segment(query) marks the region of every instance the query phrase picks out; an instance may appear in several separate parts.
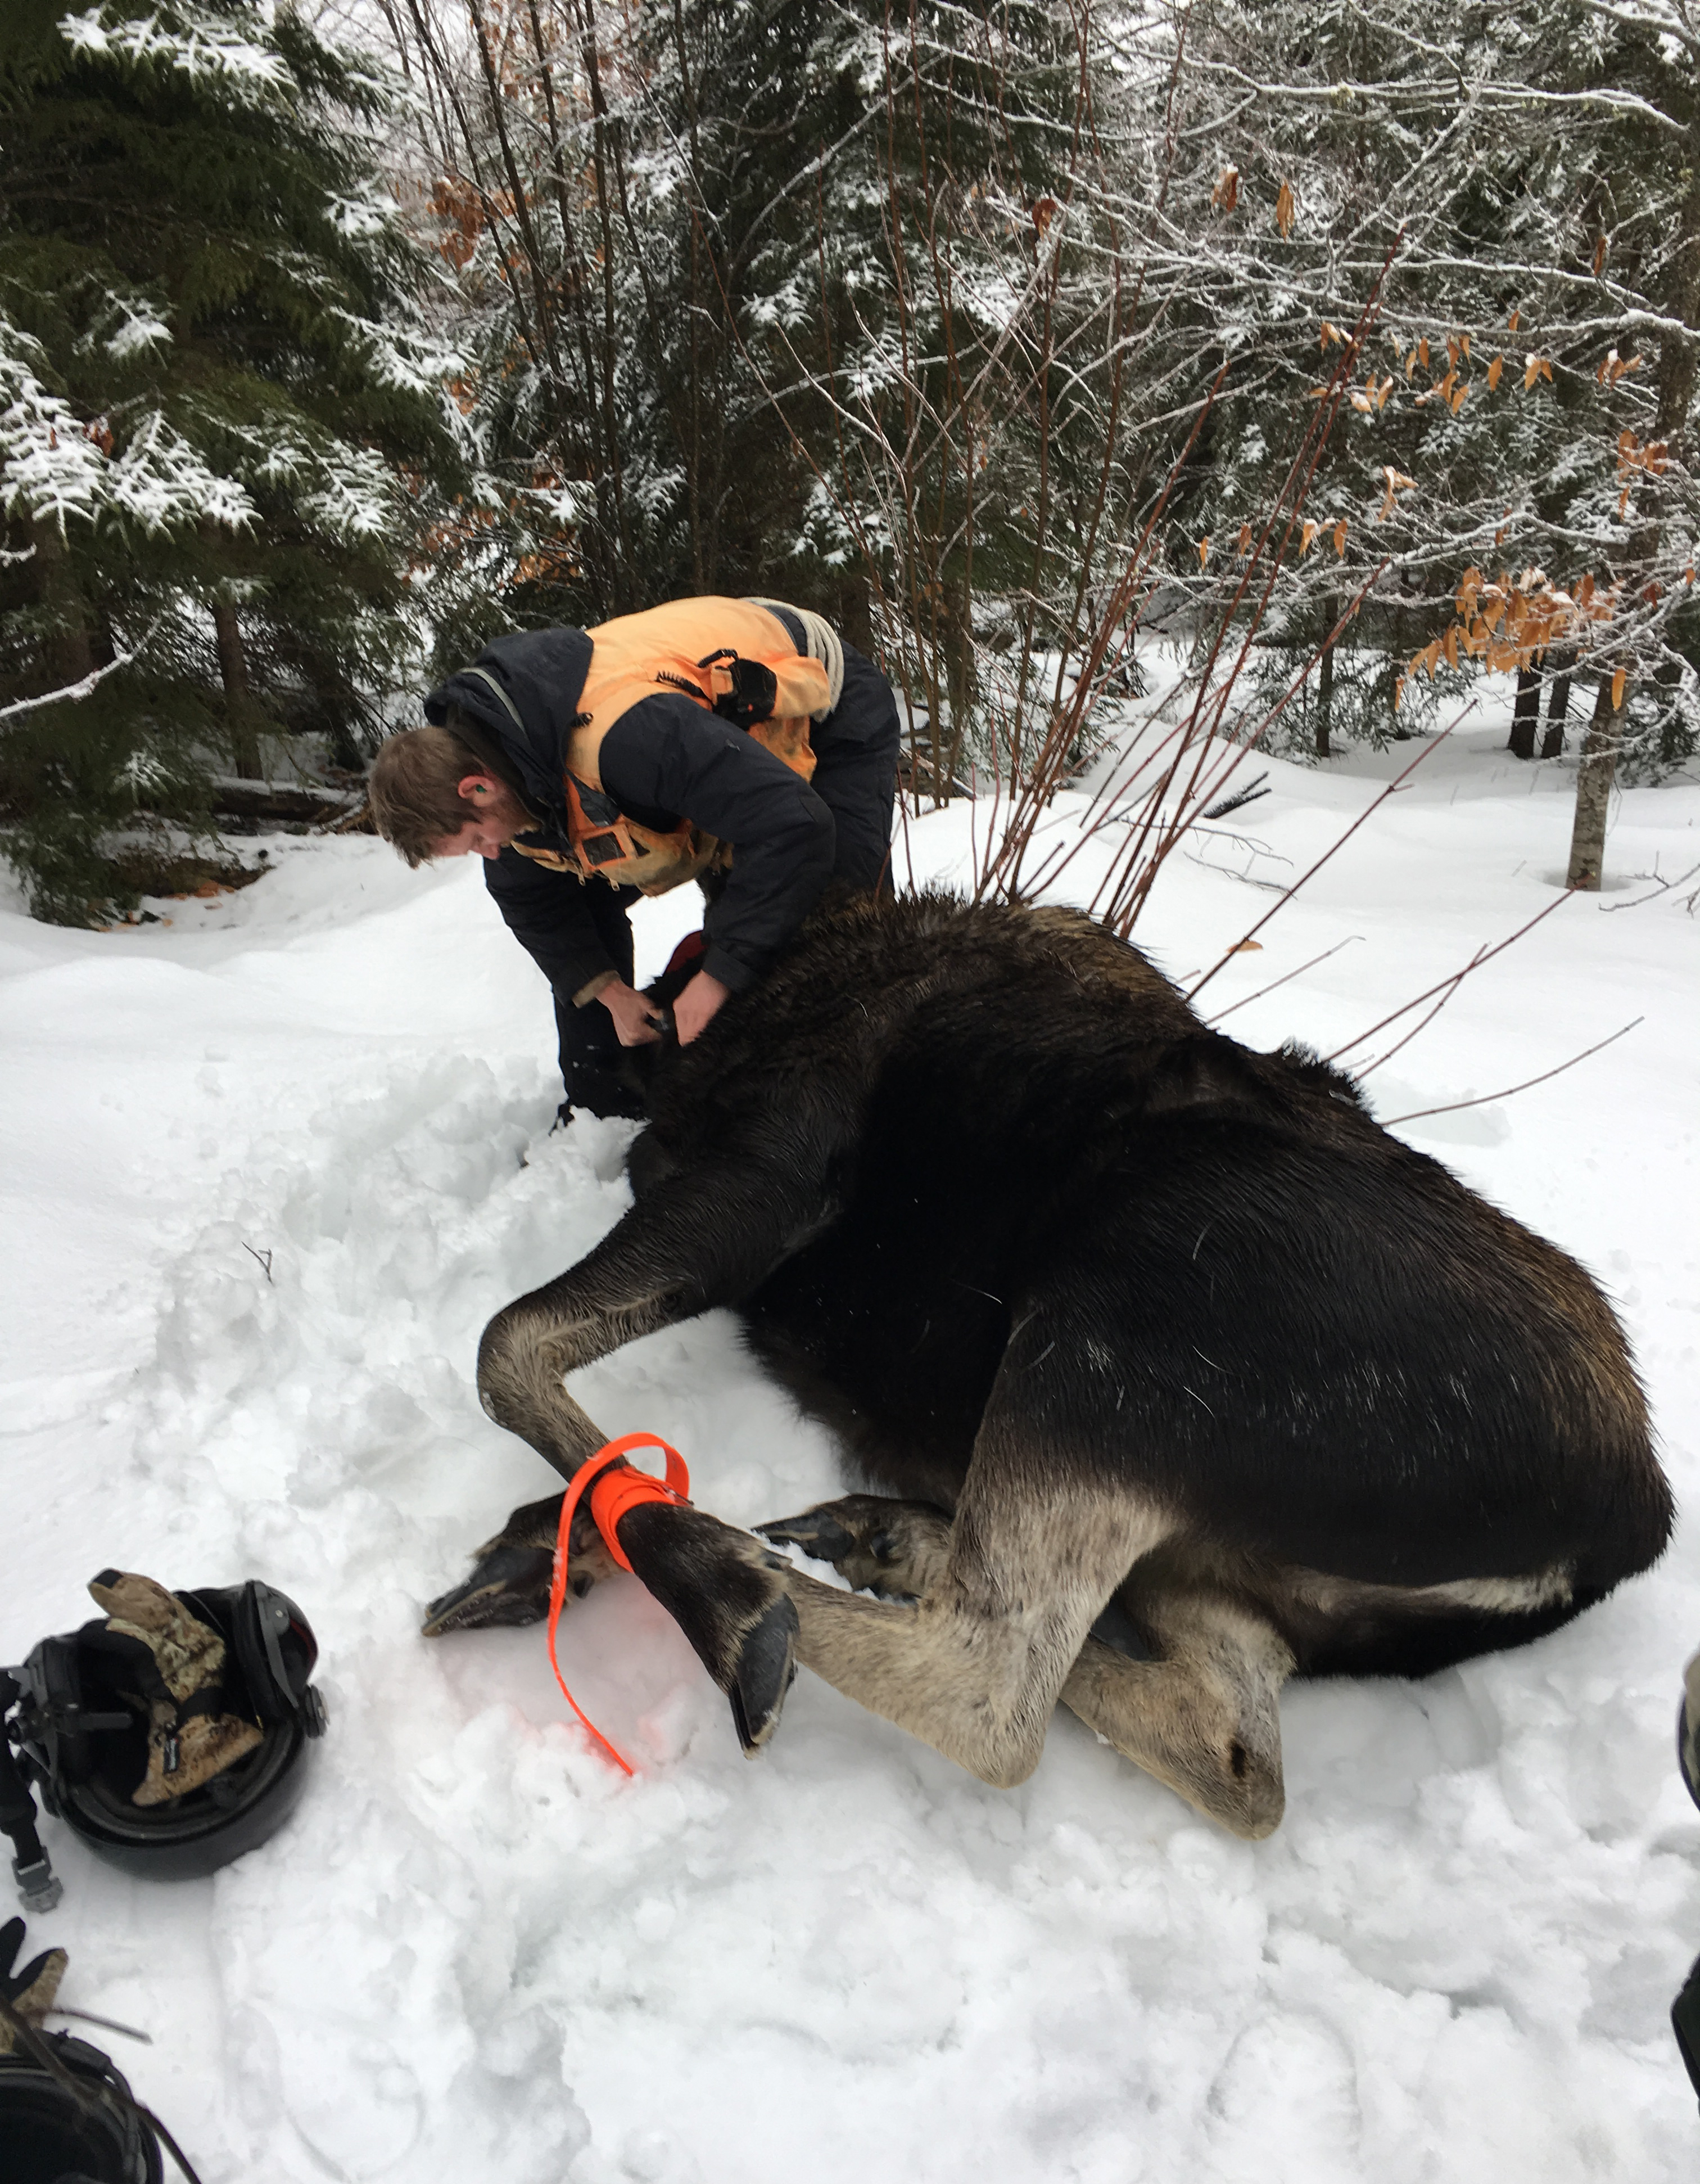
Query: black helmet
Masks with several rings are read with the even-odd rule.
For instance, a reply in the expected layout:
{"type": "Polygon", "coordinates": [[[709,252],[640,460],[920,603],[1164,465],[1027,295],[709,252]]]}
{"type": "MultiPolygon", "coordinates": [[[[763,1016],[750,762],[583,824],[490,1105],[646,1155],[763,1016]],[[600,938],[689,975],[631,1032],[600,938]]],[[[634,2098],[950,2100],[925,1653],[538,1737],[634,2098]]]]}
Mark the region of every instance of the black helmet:
{"type": "MultiPolygon", "coordinates": [[[[294,1602],[260,1581],[238,1586],[179,1591],[175,1597],[226,1641],[223,1700],[230,1710],[257,1722],[263,1734],[256,1747],[197,1788],[165,1803],[139,1808],[131,1798],[147,1765],[147,1724],[123,1697],[101,1620],[36,1644],[23,1667],[0,1674],[0,1710],[14,1709],[4,1724],[26,1780],[38,1787],[47,1812],[64,1820],[97,1855],[133,1874],[162,1879],[197,1878],[214,1871],[269,1837],[292,1810],[304,1786],[306,1742],[322,1734],[326,1721],[322,1699],[309,1681],[318,1655],[313,1631],[294,1602]]],[[[41,1846],[0,1813],[19,1851],[14,1867],[26,1900],[44,1908],[57,1887],[33,1863],[41,1846]]],[[[0,1739],[0,1775],[8,1771],[9,1752],[0,1739]]],[[[16,1803],[0,1783],[0,1807],[16,1803]]]]}
{"type": "Polygon", "coordinates": [[[106,2054],[69,2034],[41,2035],[41,2045],[91,2098],[79,2099],[71,2087],[30,2053],[0,2053],[0,2141],[4,2142],[7,2184],[161,2184],[163,2170],[159,2142],[147,2117],[138,2111],[127,2083],[106,2054]]]}

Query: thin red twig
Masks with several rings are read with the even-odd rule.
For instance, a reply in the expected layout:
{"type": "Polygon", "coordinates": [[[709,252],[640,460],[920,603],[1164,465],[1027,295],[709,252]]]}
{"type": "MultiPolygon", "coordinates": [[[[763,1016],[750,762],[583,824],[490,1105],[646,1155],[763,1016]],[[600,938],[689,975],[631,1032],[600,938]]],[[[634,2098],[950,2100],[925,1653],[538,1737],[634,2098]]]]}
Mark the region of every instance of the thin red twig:
{"type": "Polygon", "coordinates": [[[1275,905],[1188,990],[1186,998],[1191,1001],[1231,960],[1247,939],[1253,938],[1335,855],[1386,800],[1398,790],[1408,778],[1475,709],[1477,701],[1473,700],[1384,789],[1312,866],[1281,895],[1275,905]]]}
{"type": "Polygon", "coordinates": [[[1414,1119],[1463,1110],[1497,1100],[1506,1099],[1552,1078],[1611,1045],[1646,1020],[1640,1016],[1614,1034],[1540,1075],[1502,1090],[1389,1118],[1381,1126],[1389,1128],[1414,1119]]]}

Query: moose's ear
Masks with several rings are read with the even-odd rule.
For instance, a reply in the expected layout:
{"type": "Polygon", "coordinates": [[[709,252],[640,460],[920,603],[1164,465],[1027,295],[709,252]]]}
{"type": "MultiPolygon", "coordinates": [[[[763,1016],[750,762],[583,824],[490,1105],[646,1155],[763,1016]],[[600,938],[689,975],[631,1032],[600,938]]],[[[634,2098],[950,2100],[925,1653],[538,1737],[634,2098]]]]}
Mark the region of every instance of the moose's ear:
{"type": "Polygon", "coordinates": [[[1163,1052],[1147,1082],[1144,1112],[1148,1117],[1193,1110],[1265,1108],[1270,1104],[1269,1093],[1251,1057],[1231,1040],[1206,1034],[1174,1043],[1163,1052]]]}

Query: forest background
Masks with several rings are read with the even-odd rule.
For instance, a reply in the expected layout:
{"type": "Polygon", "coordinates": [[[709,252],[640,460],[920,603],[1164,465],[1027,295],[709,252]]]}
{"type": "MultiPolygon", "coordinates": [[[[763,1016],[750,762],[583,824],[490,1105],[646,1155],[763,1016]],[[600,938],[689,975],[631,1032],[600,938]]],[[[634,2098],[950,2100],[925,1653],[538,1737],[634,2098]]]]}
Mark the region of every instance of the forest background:
{"type": "MultiPolygon", "coordinates": [[[[1033,814],[1108,747],[1153,642],[1187,654],[1190,694],[1133,771],[1145,841],[1186,825],[1258,747],[1314,754],[1434,731],[1484,671],[1515,675],[1514,752],[1577,767],[1571,883],[1597,887],[1613,781],[1670,776],[1700,741],[1696,421],[1700,389],[1700,20],[1690,0],[1531,0],[1417,20],[1388,0],[1297,10],[1262,0],[920,5],[914,0],[347,0],[336,6],[10,0],[0,47],[0,837],[39,916],[96,924],[205,866],[220,826],[358,777],[431,677],[505,628],[598,620],[692,590],[778,595],[819,610],[881,659],[907,700],[913,805],[996,787],[1014,843],[986,883],[1017,892],[1033,814]]],[[[1156,868],[1147,854],[1108,907],[1125,930],[1156,868]]]]}

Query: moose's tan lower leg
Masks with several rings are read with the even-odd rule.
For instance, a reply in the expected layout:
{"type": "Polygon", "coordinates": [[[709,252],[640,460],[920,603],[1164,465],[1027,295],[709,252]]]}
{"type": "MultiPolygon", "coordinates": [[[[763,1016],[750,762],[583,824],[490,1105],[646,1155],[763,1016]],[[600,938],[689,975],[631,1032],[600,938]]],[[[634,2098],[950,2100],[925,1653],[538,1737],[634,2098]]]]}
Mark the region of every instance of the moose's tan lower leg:
{"type": "Polygon", "coordinates": [[[1292,1654],[1272,1624],[1221,1595],[1189,1591],[1141,1602],[1140,1616],[1162,1658],[1134,1662],[1097,1639],[1087,1639],[1061,1689],[1062,1702],[1122,1752],[1201,1811],[1244,1839],[1261,1839],[1278,1826],[1284,1808],[1278,1694],[1294,1665],[1292,1654]]]}
{"type": "Polygon", "coordinates": [[[1051,1712],[1091,1625],[1125,1573],[1169,1529],[1168,1519],[1142,1496],[1081,1485],[1038,1496],[978,1490],[972,1473],[954,1521],[943,1572],[925,1597],[913,1603],[886,1602],[839,1591],[793,1571],[786,1580],[799,1618],[797,1657],[839,1691],[919,1736],[989,1783],[1009,1787],[1025,1779],[1038,1761],[1051,1712]]]}

